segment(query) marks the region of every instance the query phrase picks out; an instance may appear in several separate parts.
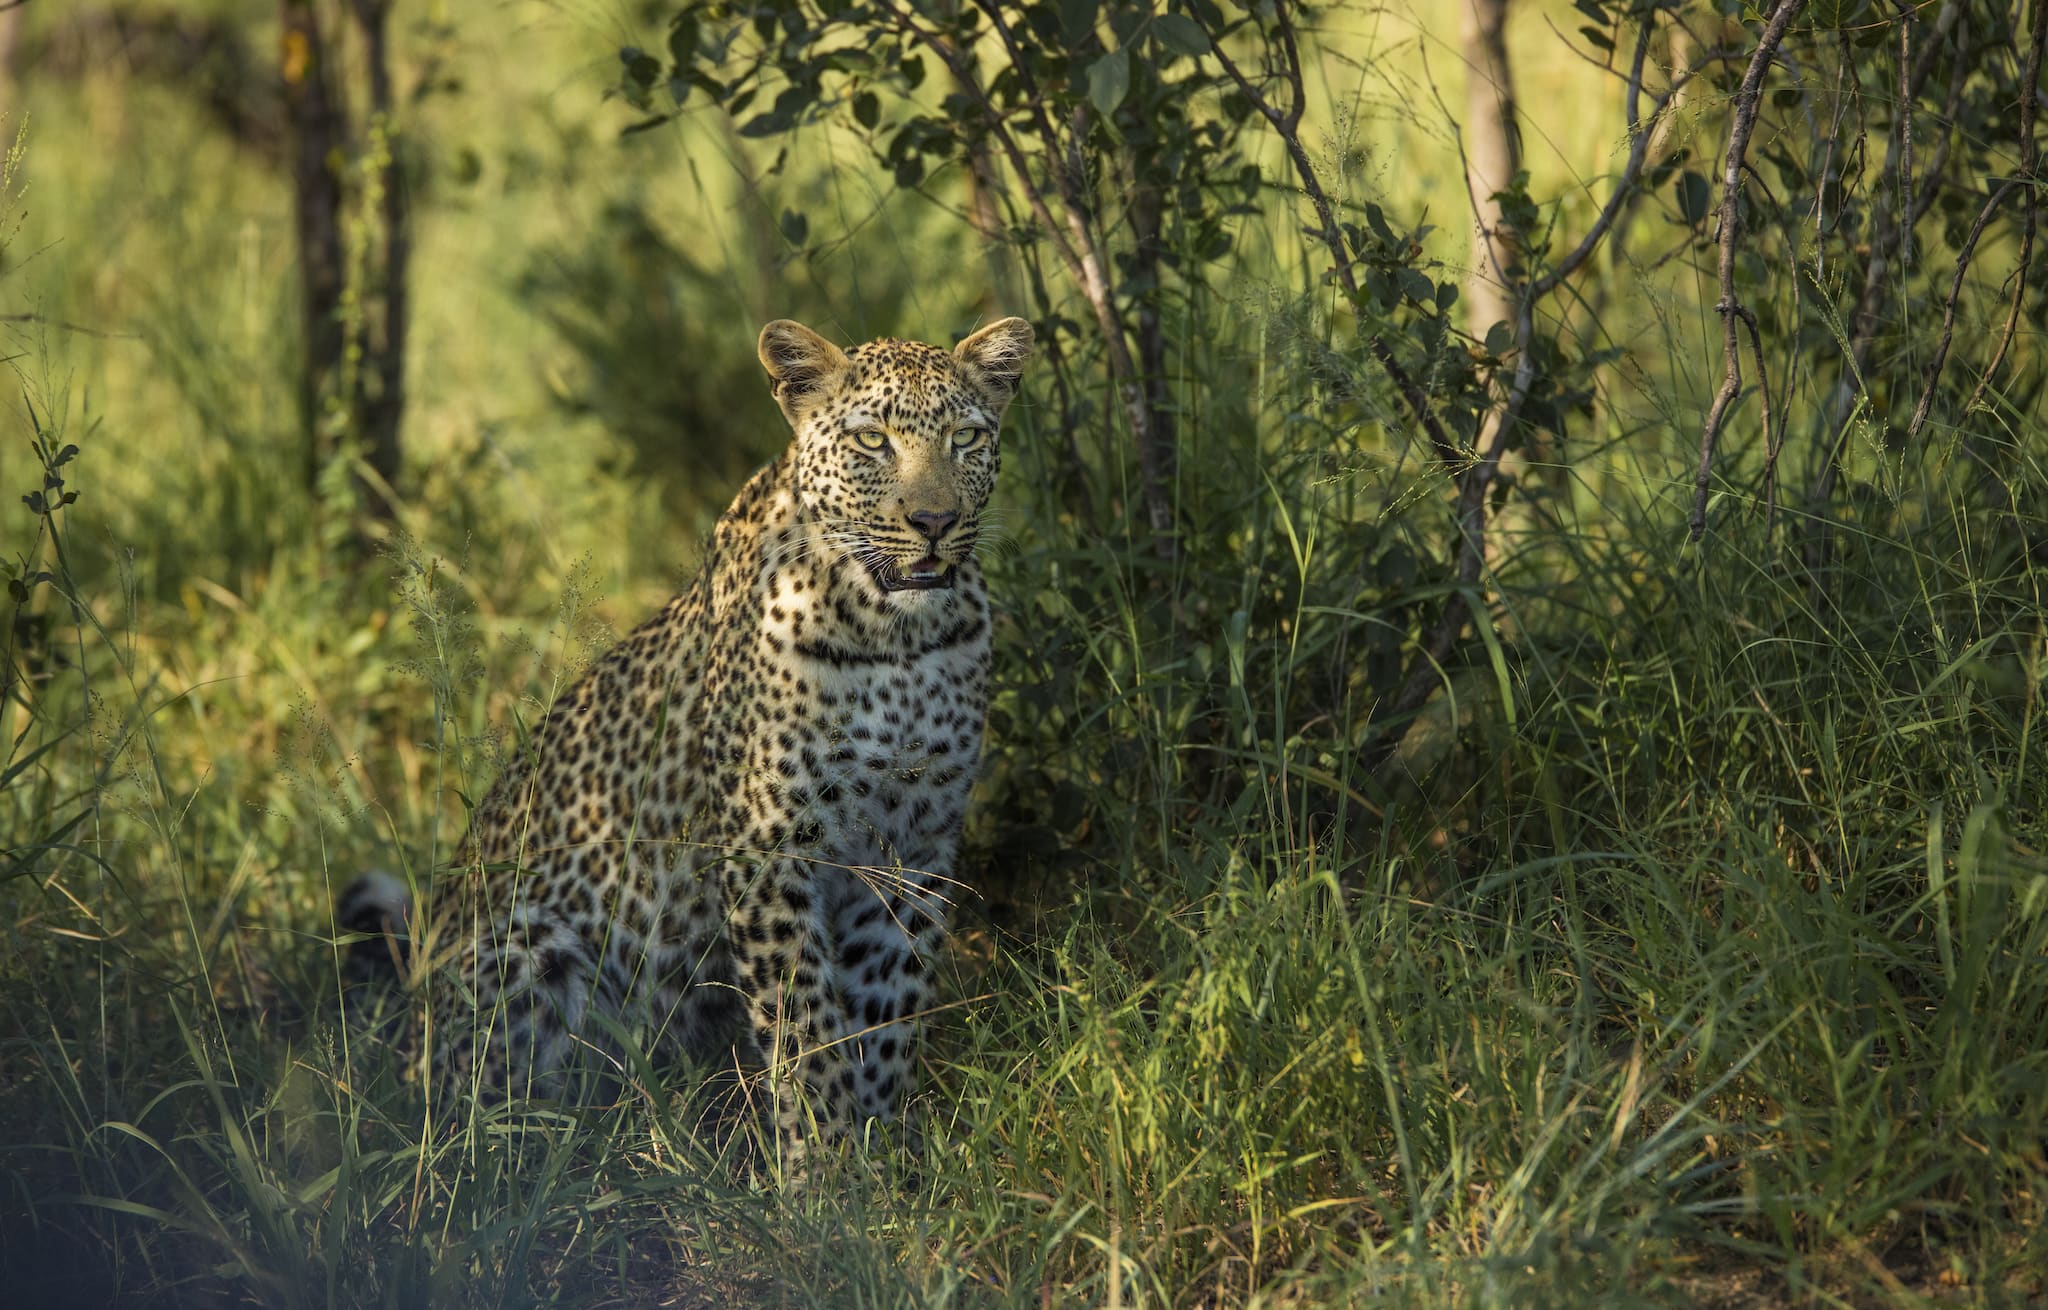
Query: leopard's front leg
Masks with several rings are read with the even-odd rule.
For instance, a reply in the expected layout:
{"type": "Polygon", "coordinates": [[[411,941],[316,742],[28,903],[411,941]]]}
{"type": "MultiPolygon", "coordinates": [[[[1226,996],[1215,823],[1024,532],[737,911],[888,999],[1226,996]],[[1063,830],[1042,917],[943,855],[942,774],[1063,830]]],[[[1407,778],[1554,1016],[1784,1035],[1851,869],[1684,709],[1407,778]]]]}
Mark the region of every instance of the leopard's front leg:
{"type": "Polygon", "coordinates": [[[933,871],[901,867],[863,870],[859,888],[835,915],[836,969],[844,1006],[861,1116],[887,1122],[912,1090],[917,1031],[931,996],[930,966],[944,934],[951,881],[933,871]]]}
{"type": "Polygon", "coordinates": [[[756,862],[730,861],[725,867],[728,934],[740,985],[746,995],[750,1025],[772,1092],[776,1123],[789,1167],[801,1165],[813,1136],[829,1141],[841,1135],[853,1118],[855,1076],[845,1036],[846,1018],[833,982],[829,920],[809,860],[780,855],[756,862]]]}

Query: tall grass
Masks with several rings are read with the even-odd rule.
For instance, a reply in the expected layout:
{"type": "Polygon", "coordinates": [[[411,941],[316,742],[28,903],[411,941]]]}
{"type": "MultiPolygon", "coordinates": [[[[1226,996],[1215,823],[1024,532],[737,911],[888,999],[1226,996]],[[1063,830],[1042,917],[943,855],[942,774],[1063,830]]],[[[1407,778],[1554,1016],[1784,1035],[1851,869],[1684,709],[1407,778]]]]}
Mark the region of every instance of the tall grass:
{"type": "MultiPolygon", "coordinates": [[[[133,151],[140,114],[206,166],[122,173],[56,113],[31,141],[39,221],[110,242],[100,285],[69,244],[10,247],[0,292],[42,316],[133,335],[99,338],[18,326],[5,495],[34,493],[59,454],[73,506],[10,519],[6,556],[30,600],[10,608],[0,770],[0,1254],[10,1295],[38,1304],[1335,1305],[2018,1303],[2041,1296],[2048,1262],[2048,877],[2044,817],[2038,417],[2013,418],[2006,500],[1978,496],[1966,452],[1935,445],[1859,504],[1821,586],[1787,567],[1760,514],[1729,514],[1704,553],[1682,544],[1695,334],[1678,313],[1609,416],[1617,437],[1575,457],[1544,544],[1498,564],[1504,640],[1477,644],[1403,748],[1397,786],[1353,767],[1387,671],[1443,593],[1439,486],[1403,457],[1297,252],[1243,264],[1231,295],[1188,294],[1175,324],[1186,551],[1163,571],[1135,538],[1113,420],[1066,431],[1029,395],[1007,431],[992,747],[965,870],[983,894],[964,905],[927,1054],[924,1151],[854,1151],[778,1188],[717,1070],[635,1070],[617,1104],[477,1106],[447,1129],[337,1011],[330,885],[373,863],[427,876],[510,743],[616,627],[671,585],[722,489],[650,490],[660,435],[604,378],[651,405],[691,403],[655,359],[675,323],[712,321],[701,376],[742,378],[759,287],[720,292],[662,241],[609,255],[532,215],[562,205],[631,240],[662,206],[606,190],[588,142],[547,155],[571,180],[522,198],[520,175],[427,208],[428,240],[451,250],[524,214],[541,234],[470,251],[425,280],[412,537],[366,568],[336,568],[306,525],[323,512],[290,460],[281,219],[255,180],[169,98],[104,86],[67,101],[133,151]],[[485,296],[502,310],[490,344],[463,344],[461,306],[485,296]],[[613,333],[591,285],[650,291],[613,333]],[[176,214],[167,230],[120,218],[124,187],[176,214]]],[[[869,244],[788,272],[846,323],[886,302],[907,334],[970,312],[972,275],[917,285],[920,232],[945,220],[907,207],[869,244]],[[862,261],[864,308],[840,302],[838,258],[862,261]]],[[[776,420],[756,387],[731,396],[733,441],[776,420]]],[[[475,101],[440,107],[444,139],[487,128],[475,101]]]]}

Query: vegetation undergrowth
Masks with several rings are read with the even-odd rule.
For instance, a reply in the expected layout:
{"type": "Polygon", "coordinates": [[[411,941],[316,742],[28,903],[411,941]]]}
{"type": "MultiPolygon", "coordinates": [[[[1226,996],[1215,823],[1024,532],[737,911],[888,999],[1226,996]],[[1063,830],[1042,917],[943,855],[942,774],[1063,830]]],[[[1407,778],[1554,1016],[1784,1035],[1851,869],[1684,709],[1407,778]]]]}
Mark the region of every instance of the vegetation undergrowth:
{"type": "MultiPolygon", "coordinates": [[[[551,109],[552,145],[523,118],[566,77],[555,28],[496,34],[503,87],[426,103],[419,126],[422,275],[411,492],[366,550],[346,475],[307,484],[291,442],[287,223],[263,171],[165,87],[57,83],[0,185],[41,223],[0,250],[9,376],[0,766],[0,1274],[28,1304],[1300,1305],[2023,1304],[2048,1292],[2048,887],[2041,418],[2018,382],[1911,452],[1874,440],[1836,505],[1763,504],[1757,450],[1729,455],[1705,538],[1687,537],[1713,291],[1619,258],[1587,299],[1664,299],[1588,336],[1631,341],[1630,359],[1597,361],[1603,435],[1551,457],[1557,482],[1485,566],[1488,612],[1382,770],[1359,761],[1454,575],[1446,475],[1391,435],[1400,411],[1341,324],[1354,314],[1292,245],[1294,196],[1268,187],[1232,264],[1182,231],[1165,284],[1178,551],[1157,553],[1109,389],[1034,376],[1007,429],[1001,525],[987,557],[1000,617],[988,758],[920,1101],[924,1148],[854,1150],[783,1186],[723,1071],[633,1069],[613,1103],[468,1105],[452,1125],[427,1112],[363,1029],[339,1023],[332,888],[368,866],[430,877],[510,747],[608,639],[668,591],[738,475],[776,443],[773,406],[751,375],[752,332],[772,310],[933,340],[974,320],[983,298],[954,214],[910,195],[848,197],[837,157],[780,176],[716,123],[609,144],[615,119],[551,109]],[[191,144],[195,167],[122,169],[170,140],[191,144]],[[1826,517],[1833,548],[1806,566],[1784,544],[1826,517]],[[120,276],[90,271],[70,240],[93,232],[120,276]],[[480,296],[502,312],[487,338],[462,326],[480,296]],[[596,150],[646,150],[623,178],[596,150]]],[[[1329,167],[1392,214],[1417,199],[1342,156],[1329,167]]],[[[1835,378],[1815,364],[1779,403],[1822,409],[1835,378]]]]}

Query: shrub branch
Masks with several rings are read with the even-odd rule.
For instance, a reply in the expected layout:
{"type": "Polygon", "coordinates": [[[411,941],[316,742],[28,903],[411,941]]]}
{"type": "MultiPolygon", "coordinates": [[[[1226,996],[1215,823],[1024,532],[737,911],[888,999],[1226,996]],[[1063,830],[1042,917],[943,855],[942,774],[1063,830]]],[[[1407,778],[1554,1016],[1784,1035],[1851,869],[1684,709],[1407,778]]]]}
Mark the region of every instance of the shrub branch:
{"type": "MultiPolygon", "coordinates": [[[[1724,379],[1711,405],[1703,427],[1689,528],[1690,539],[1697,542],[1705,532],[1709,479],[1716,446],[1726,414],[1741,390],[1742,382],[1738,321],[1750,330],[1760,378],[1764,375],[1760,335],[1753,313],[1738,299],[1733,280],[1740,221],[1739,201],[1746,170],[1746,152],[1755,127],[1761,85],[1792,20],[1804,6],[1806,0],[1779,0],[1760,38],[1735,97],[1734,114],[1724,166],[1724,186],[1719,218],[1719,251],[1717,263],[1719,299],[1715,307],[1723,322],[1724,379]]],[[[1763,387],[1766,440],[1769,444],[1768,388],[1766,379],[1763,387]]]]}
{"type": "Polygon", "coordinates": [[[1957,256],[1950,288],[1944,303],[1943,327],[1925,384],[1909,425],[1908,441],[1917,440],[1928,417],[1952,343],[1958,303],[1976,247],[1987,225],[1996,212],[2019,185],[2018,179],[2009,179],[1992,193],[1980,210],[1957,256]]]}
{"type": "MultiPolygon", "coordinates": [[[[1335,275],[1355,305],[1361,298],[1352,255],[1336,218],[1334,206],[1300,140],[1299,125],[1305,109],[1306,95],[1297,42],[1286,0],[1274,0],[1275,21],[1285,65],[1277,75],[1288,88],[1288,105],[1283,109],[1254,85],[1211,33],[1211,53],[1251,105],[1275,128],[1317,216],[1319,227],[1314,233],[1333,254],[1335,275]]],[[[1455,468],[1470,464],[1469,454],[1453,440],[1429,404],[1427,396],[1379,333],[1364,333],[1367,348],[1403,398],[1439,460],[1455,468]]]]}
{"type": "MultiPolygon", "coordinates": [[[[1033,214],[1083,292],[1102,335],[1114,386],[1131,432],[1139,465],[1140,491],[1157,552],[1169,561],[1178,555],[1171,496],[1172,464],[1171,438],[1150,405],[1116,307],[1109,266],[1096,233],[1085,178],[1076,159],[1058,159],[1056,145],[1066,135],[1056,130],[1027,63],[997,5],[981,0],[976,6],[989,17],[1028,101],[1038,135],[1047,147],[1046,170],[1064,212],[1065,222],[1056,219],[1043,187],[1034,179],[1028,157],[983,84],[970,53],[917,22],[910,12],[889,0],[878,0],[878,6],[904,35],[932,53],[948,68],[958,86],[981,110],[990,133],[1009,162],[1033,214]]],[[[1077,141],[1088,130],[1084,110],[1077,110],[1071,129],[1077,141]]]]}

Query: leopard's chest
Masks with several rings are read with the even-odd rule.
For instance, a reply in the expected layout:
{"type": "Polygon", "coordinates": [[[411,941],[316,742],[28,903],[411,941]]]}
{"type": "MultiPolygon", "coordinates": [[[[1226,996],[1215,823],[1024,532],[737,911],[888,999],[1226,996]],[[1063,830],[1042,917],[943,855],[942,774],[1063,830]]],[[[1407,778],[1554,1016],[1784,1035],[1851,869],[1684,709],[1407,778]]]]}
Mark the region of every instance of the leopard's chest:
{"type": "Polygon", "coordinates": [[[919,864],[947,857],[963,816],[978,759],[985,706],[986,639],[978,638],[893,658],[863,659],[793,652],[781,684],[780,724],[752,737],[750,773],[765,783],[757,794],[782,813],[793,844],[811,849],[828,862],[862,865],[919,864]]]}

